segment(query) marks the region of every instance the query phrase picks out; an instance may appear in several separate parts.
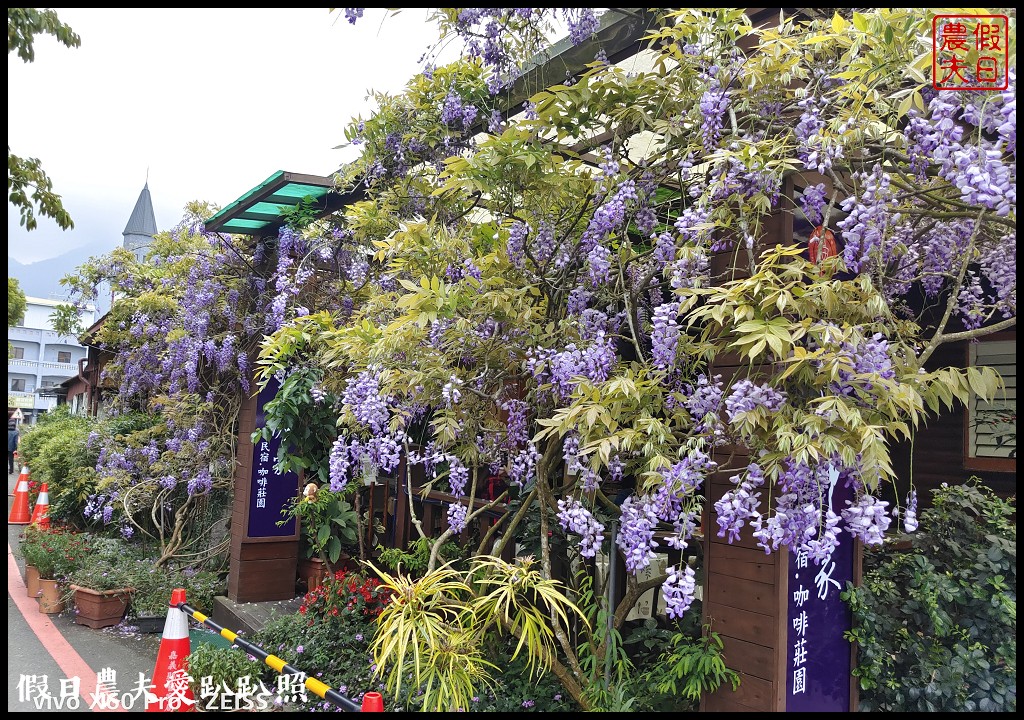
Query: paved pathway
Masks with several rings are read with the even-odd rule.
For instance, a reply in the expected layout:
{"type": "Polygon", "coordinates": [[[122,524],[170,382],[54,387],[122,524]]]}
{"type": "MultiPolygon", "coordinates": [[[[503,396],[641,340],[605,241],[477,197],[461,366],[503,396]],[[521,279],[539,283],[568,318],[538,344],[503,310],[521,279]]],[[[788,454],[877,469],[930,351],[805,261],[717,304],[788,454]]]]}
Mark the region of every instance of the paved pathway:
{"type": "MultiPolygon", "coordinates": [[[[97,675],[113,680],[112,686],[117,696],[131,695],[142,673],[147,680],[153,673],[160,641],[160,633],[141,635],[117,627],[98,630],[75,624],[70,610],[53,616],[39,613],[36,600],[28,598],[23,579],[23,563],[15,551],[24,526],[8,525],[8,711],[36,711],[56,710],[84,712],[111,711],[110,707],[101,709],[96,697],[97,675]]],[[[18,475],[8,475],[8,517],[13,501],[13,491],[18,475]]],[[[132,712],[145,710],[143,702],[135,702],[132,712]]]]}

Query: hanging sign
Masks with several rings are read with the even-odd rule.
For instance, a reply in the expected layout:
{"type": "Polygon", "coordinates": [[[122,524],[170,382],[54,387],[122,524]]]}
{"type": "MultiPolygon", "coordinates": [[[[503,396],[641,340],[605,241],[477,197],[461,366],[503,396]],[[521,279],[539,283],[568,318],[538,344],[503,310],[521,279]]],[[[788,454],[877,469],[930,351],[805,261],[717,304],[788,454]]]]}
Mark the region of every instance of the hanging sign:
{"type": "MultiPolygon", "coordinates": [[[[288,537],[295,534],[295,518],[289,518],[288,522],[279,527],[277,523],[284,518],[282,511],[297,494],[298,478],[295,472],[280,473],[275,470],[276,459],[281,440],[276,434],[269,440],[258,439],[253,445],[252,470],[248,514],[248,537],[288,537]]],[[[258,394],[257,400],[255,429],[260,431],[265,425],[265,405],[276,397],[279,385],[276,379],[272,379],[258,394]]]]}
{"type": "MultiPolygon", "coordinates": [[[[852,615],[848,605],[839,597],[854,576],[855,539],[844,531],[839,533],[839,545],[819,565],[808,559],[806,553],[789,552],[787,634],[787,712],[851,712],[852,655],[850,642],[843,635],[852,628],[852,615]]],[[[828,507],[838,514],[853,497],[853,489],[840,484],[838,470],[829,467],[828,507]]]]}

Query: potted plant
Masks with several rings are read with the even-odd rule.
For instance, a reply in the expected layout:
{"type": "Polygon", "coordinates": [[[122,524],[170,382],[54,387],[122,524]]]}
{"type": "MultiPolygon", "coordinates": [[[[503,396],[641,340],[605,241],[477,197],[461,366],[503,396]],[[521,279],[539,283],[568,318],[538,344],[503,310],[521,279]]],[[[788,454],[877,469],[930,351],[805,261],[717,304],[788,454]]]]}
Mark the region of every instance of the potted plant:
{"type": "Polygon", "coordinates": [[[270,699],[265,692],[252,693],[253,688],[260,689],[262,666],[249,658],[244,651],[235,647],[224,647],[208,642],[199,642],[191,651],[187,660],[190,685],[195,701],[195,710],[200,712],[269,710],[270,699]]]}
{"type": "Polygon", "coordinates": [[[278,524],[283,524],[293,517],[297,519],[302,532],[302,545],[305,559],[300,565],[300,574],[306,581],[308,590],[318,586],[324,577],[349,564],[349,550],[355,547],[358,539],[358,515],[345,497],[348,490],[335,492],[319,487],[314,483],[308,483],[300,497],[296,498],[282,512],[286,517],[278,524]]]}
{"type": "Polygon", "coordinates": [[[44,552],[42,544],[43,534],[37,526],[28,525],[21,537],[18,547],[18,552],[25,562],[25,581],[28,597],[34,598],[38,596],[40,589],[40,582],[39,566],[44,552]]]}
{"type": "Polygon", "coordinates": [[[204,612],[213,612],[214,597],[226,594],[226,582],[220,573],[190,566],[178,567],[156,567],[154,558],[140,557],[133,562],[134,569],[130,573],[131,585],[135,588],[128,610],[127,621],[141,633],[162,632],[167,617],[168,603],[175,588],[184,588],[189,604],[204,612]]]}
{"type": "Polygon", "coordinates": [[[109,538],[95,538],[90,542],[91,549],[69,576],[69,593],[75,607],[75,622],[96,629],[118,624],[125,615],[134,589],[131,584],[127,566],[131,559],[125,556],[125,543],[109,538]]]}
{"type": "Polygon", "coordinates": [[[26,562],[31,560],[39,574],[39,588],[36,596],[39,600],[39,611],[45,614],[54,614],[63,611],[65,606],[61,585],[81,560],[88,553],[83,539],[79,534],[58,526],[48,528],[35,528],[27,532],[28,539],[26,562]]]}

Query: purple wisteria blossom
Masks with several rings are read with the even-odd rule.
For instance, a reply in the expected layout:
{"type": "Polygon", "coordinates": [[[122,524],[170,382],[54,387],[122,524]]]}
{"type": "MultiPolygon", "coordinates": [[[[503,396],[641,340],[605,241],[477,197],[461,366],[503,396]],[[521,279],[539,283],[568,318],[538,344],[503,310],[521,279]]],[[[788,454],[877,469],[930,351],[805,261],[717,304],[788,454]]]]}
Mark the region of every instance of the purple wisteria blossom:
{"type": "Polygon", "coordinates": [[[512,225],[509,231],[509,237],[507,243],[507,254],[512,264],[519,268],[524,268],[526,259],[525,252],[525,243],[530,231],[529,226],[525,223],[516,220],[512,225]]]}
{"type": "Polygon", "coordinates": [[[666,613],[670,618],[677,619],[682,617],[692,604],[696,591],[696,578],[694,570],[688,565],[684,565],[681,572],[676,566],[669,567],[667,572],[668,576],[662,586],[662,593],[666,606],[666,613]]]}
{"type": "Polygon", "coordinates": [[[656,545],[654,534],[658,520],[656,510],[646,498],[633,495],[626,499],[621,506],[621,529],[617,536],[617,544],[623,552],[626,570],[634,574],[647,567],[656,556],[653,549],[656,545]]]}
{"type": "Polygon", "coordinates": [[[686,388],[684,406],[695,421],[697,432],[703,432],[714,429],[720,424],[719,414],[723,403],[724,393],[721,374],[717,375],[710,379],[703,373],[698,376],[695,384],[686,388]]]}
{"type": "Polygon", "coordinates": [[[506,446],[510,449],[518,448],[526,445],[529,440],[529,432],[527,426],[527,415],[529,408],[528,404],[521,400],[510,399],[502,403],[501,408],[507,413],[506,430],[506,446]]]}
{"type": "Polygon", "coordinates": [[[842,516],[850,533],[868,545],[881,544],[884,540],[884,534],[890,524],[890,518],[886,510],[888,503],[868,494],[862,494],[842,512],[842,516]]]}
{"type": "Polygon", "coordinates": [[[466,525],[467,507],[461,503],[451,503],[448,508],[447,517],[450,528],[456,533],[460,533],[465,529],[466,525]]]}
{"type": "Polygon", "coordinates": [[[535,445],[530,441],[525,447],[510,457],[508,471],[510,483],[521,488],[530,484],[534,477],[536,466],[541,456],[535,445]]]}
{"type": "Polygon", "coordinates": [[[820,100],[813,95],[797,103],[804,110],[794,132],[798,144],[796,152],[797,156],[808,168],[824,174],[832,167],[833,162],[842,158],[844,154],[842,146],[836,138],[827,137],[822,134],[825,124],[821,117],[822,109],[820,100]]]}
{"type": "Polygon", "coordinates": [[[345,488],[349,480],[348,472],[351,466],[350,457],[350,450],[346,435],[339,435],[333,443],[329,459],[329,468],[330,488],[331,492],[339,492],[345,488]]]}
{"type": "Polygon", "coordinates": [[[477,108],[469,103],[465,103],[455,90],[451,90],[446,96],[443,103],[441,121],[448,126],[463,129],[469,129],[473,124],[478,114],[477,108]]]}
{"type": "Polygon", "coordinates": [[[451,408],[460,402],[462,395],[460,389],[464,383],[456,376],[452,375],[442,389],[441,394],[447,408],[451,408]]]}
{"type": "Polygon", "coordinates": [[[469,469],[456,457],[448,454],[447,459],[449,466],[448,480],[452,495],[459,497],[465,496],[465,489],[469,479],[469,469]]]}
{"type": "Polygon", "coordinates": [[[822,211],[826,203],[826,187],[824,183],[820,183],[806,188],[801,195],[801,207],[807,220],[813,225],[817,225],[821,223],[823,219],[823,215],[822,211]]]}
{"type": "Polygon", "coordinates": [[[379,377],[380,369],[375,367],[370,367],[347,381],[346,388],[342,398],[345,405],[349,406],[357,421],[376,432],[382,431],[388,419],[387,403],[380,393],[379,377]]]}
{"type": "Polygon", "coordinates": [[[727,418],[730,423],[736,422],[740,415],[754,410],[761,407],[770,412],[777,411],[785,403],[786,397],[784,393],[776,390],[767,384],[757,385],[750,380],[744,379],[734,385],[730,394],[725,401],[725,406],[727,418]]]}
{"type": "Polygon", "coordinates": [[[599,330],[594,340],[582,349],[571,343],[561,352],[537,348],[528,351],[527,367],[539,383],[550,383],[555,397],[562,402],[568,401],[581,376],[593,382],[602,382],[608,379],[617,361],[617,355],[612,338],[599,330]]]}
{"type": "Polygon", "coordinates": [[[904,513],[904,528],[907,533],[913,533],[918,529],[919,523],[917,516],[917,509],[918,503],[916,490],[912,490],[908,496],[904,513]]]}
{"type": "Polygon", "coordinates": [[[604,525],[595,519],[579,500],[571,497],[558,500],[558,514],[559,522],[563,530],[581,535],[580,552],[583,557],[590,558],[594,557],[600,549],[603,539],[604,525]]]}
{"type": "Polygon", "coordinates": [[[734,490],[727,491],[714,505],[719,526],[718,537],[726,537],[729,543],[739,540],[741,530],[746,523],[760,517],[760,493],[756,490],[762,486],[765,480],[762,469],[757,463],[751,463],[744,474],[732,476],[729,480],[738,487],[734,490]]]}
{"type": "Polygon", "coordinates": [[[680,304],[676,302],[668,302],[660,305],[655,308],[652,320],[653,328],[651,337],[652,343],[652,362],[655,367],[661,370],[670,370],[675,366],[678,342],[681,332],[678,323],[678,319],[680,304]]]}
{"type": "Polygon", "coordinates": [[[712,80],[708,88],[701,97],[699,103],[699,109],[703,119],[701,130],[703,138],[703,145],[705,153],[712,153],[717,147],[721,134],[721,130],[724,124],[725,115],[729,108],[730,100],[726,91],[717,80],[712,80]]]}
{"type": "Polygon", "coordinates": [[[889,380],[894,379],[896,374],[889,352],[888,341],[879,333],[875,333],[855,345],[848,342],[843,343],[835,354],[839,365],[838,375],[840,379],[830,386],[833,393],[850,396],[854,395],[863,396],[874,388],[870,376],[877,376],[882,379],[889,380]]]}

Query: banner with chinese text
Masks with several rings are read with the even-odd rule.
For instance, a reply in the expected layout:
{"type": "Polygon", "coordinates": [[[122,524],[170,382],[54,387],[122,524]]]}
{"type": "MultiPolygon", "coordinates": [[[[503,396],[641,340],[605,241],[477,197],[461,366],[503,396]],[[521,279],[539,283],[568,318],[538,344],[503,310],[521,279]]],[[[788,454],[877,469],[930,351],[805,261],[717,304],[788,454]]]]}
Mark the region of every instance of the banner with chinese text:
{"type": "MultiPolygon", "coordinates": [[[[851,644],[843,635],[851,628],[852,614],[840,595],[854,577],[855,539],[844,531],[839,534],[839,545],[819,566],[802,553],[789,553],[787,635],[787,712],[850,712],[852,672],[851,644]]],[[[853,500],[853,488],[839,481],[839,472],[830,468],[829,505],[838,516],[846,506],[846,500],[853,500]]]]}
{"type": "MultiPolygon", "coordinates": [[[[256,538],[267,537],[287,537],[295,534],[295,519],[290,517],[287,523],[279,527],[277,523],[283,519],[282,511],[297,493],[298,478],[294,471],[282,474],[275,471],[276,458],[281,439],[276,435],[270,440],[257,440],[254,444],[248,514],[248,537],[256,538]]],[[[258,395],[256,410],[256,431],[265,426],[264,406],[276,396],[280,384],[273,378],[258,395]]]]}

